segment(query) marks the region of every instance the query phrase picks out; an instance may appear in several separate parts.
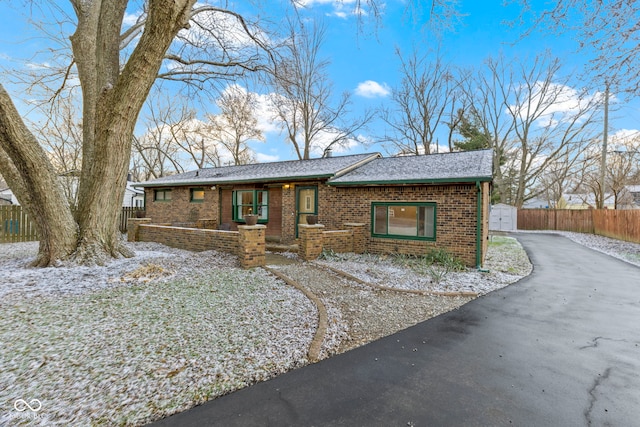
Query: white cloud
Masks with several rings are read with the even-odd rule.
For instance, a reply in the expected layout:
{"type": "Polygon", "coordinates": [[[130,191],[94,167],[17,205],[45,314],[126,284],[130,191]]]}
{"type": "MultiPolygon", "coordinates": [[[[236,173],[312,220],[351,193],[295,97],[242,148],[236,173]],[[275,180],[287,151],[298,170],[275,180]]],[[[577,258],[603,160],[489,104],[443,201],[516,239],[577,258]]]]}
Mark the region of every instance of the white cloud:
{"type": "Polygon", "coordinates": [[[257,152],[255,153],[257,162],[262,163],[279,161],[280,159],[279,155],[271,155],[257,152]]]}
{"type": "MultiPolygon", "coordinates": [[[[569,86],[561,84],[547,84],[541,81],[537,81],[534,85],[529,95],[530,99],[522,101],[520,105],[512,105],[510,108],[516,116],[523,120],[527,120],[527,115],[533,113],[538,114],[540,110],[544,109],[544,113],[537,118],[536,124],[541,127],[554,127],[573,120],[578,116],[578,124],[588,117],[585,113],[591,104],[599,101],[602,97],[602,93],[585,94],[569,86]]],[[[523,92],[529,90],[524,86],[523,92]]]]}
{"type": "Polygon", "coordinates": [[[342,19],[346,19],[350,16],[366,16],[368,13],[357,0],[295,0],[294,5],[298,8],[311,9],[309,8],[328,6],[333,10],[329,13],[326,13],[327,16],[335,16],[342,19]]]}
{"type": "Polygon", "coordinates": [[[610,148],[615,151],[636,151],[640,150],[640,130],[634,129],[620,129],[610,136],[609,142],[610,148]]]}
{"type": "Polygon", "coordinates": [[[138,21],[138,20],[142,13],[141,11],[137,11],[137,12],[132,14],[128,13],[125,13],[123,20],[123,24],[126,26],[130,26],[135,25],[138,21]]]}
{"type": "Polygon", "coordinates": [[[385,82],[381,84],[377,82],[371,80],[367,80],[358,84],[357,88],[355,90],[356,95],[368,98],[382,97],[386,97],[391,93],[391,89],[389,87],[385,82]]]}

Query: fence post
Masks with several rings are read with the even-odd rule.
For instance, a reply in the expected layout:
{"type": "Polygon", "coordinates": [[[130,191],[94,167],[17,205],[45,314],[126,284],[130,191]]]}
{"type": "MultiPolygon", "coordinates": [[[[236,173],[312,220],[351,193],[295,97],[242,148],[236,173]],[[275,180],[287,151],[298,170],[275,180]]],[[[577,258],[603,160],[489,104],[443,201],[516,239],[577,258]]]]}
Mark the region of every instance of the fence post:
{"type": "Polygon", "coordinates": [[[266,226],[259,224],[254,226],[240,225],[238,227],[239,234],[238,243],[238,256],[242,267],[246,269],[263,266],[266,265],[265,253],[266,249],[265,239],[266,231],[266,226]]]}

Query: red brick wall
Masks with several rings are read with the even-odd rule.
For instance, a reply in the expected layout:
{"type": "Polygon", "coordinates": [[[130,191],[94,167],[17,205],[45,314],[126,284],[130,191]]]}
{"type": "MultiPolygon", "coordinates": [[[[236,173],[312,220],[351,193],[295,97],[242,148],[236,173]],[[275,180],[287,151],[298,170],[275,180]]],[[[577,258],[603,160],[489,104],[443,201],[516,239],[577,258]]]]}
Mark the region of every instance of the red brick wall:
{"type": "Polygon", "coordinates": [[[137,237],[138,241],[147,241],[160,243],[172,247],[193,251],[217,250],[235,254],[238,254],[238,244],[239,232],[186,228],[141,224],[138,230],[137,237]]]}
{"type": "Polygon", "coordinates": [[[476,266],[476,236],[477,228],[476,217],[478,192],[474,183],[454,185],[405,186],[385,187],[330,187],[323,185],[319,187],[319,223],[324,224],[329,230],[342,229],[345,222],[358,222],[365,223],[366,251],[374,253],[386,253],[395,252],[411,254],[424,254],[431,248],[444,248],[469,266],[476,266]],[[372,201],[387,202],[436,202],[436,241],[424,241],[399,239],[371,238],[371,205],[372,201]]]}
{"type": "Polygon", "coordinates": [[[335,231],[323,231],[323,249],[332,251],[339,253],[354,252],[353,231],[351,230],[339,230],[335,231]]]}
{"type": "MultiPolygon", "coordinates": [[[[333,187],[317,181],[311,181],[280,188],[276,186],[269,188],[269,220],[266,231],[266,236],[279,237],[285,242],[295,241],[295,186],[318,185],[318,205],[319,223],[325,225],[327,230],[344,230],[344,224],[352,222],[364,223],[365,243],[366,251],[376,253],[398,252],[412,254],[424,254],[431,248],[444,248],[470,266],[476,266],[476,246],[477,228],[476,217],[478,190],[474,184],[374,187],[333,187]],[[436,241],[424,241],[378,238],[371,238],[371,201],[388,202],[436,202],[436,241]]],[[[213,191],[205,187],[205,203],[189,203],[189,187],[172,189],[172,202],[153,202],[153,189],[147,189],[147,215],[155,223],[194,222],[198,219],[216,219],[223,223],[229,223],[234,231],[238,225],[231,220],[231,189],[213,191]],[[222,218],[219,217],[218,195],[222,195],[222,218]]],[[[488,211],[489,183],[482,183],[482,258],[486,252],[486,242],[488,234],[488,211]]],[[[257,188],[251,185],[235,186],[234,189],[257,188]]]]}
{"type": "Polygon", "coordinates": [[[191,223],[195,224],[196,220],[211,219],[218,220],[218,190],[211,190],[211,186],[195,186],[191,187],[171,187],[171,201],[154,201],[154,188],[146,188],[146,216],[152,219],[152,223],[191,223]],[[190,188],[204,188],[204,202],[190,202],[190,188]]]}

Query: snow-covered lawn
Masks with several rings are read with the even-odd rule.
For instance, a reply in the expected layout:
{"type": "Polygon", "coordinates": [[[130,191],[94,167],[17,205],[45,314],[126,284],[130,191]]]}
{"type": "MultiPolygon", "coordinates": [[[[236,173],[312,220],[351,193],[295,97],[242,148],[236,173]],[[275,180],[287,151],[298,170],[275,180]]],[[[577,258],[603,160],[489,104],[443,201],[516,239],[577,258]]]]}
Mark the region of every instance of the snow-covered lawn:
{"type": "Polygon", "coordinates": [[[307,363],[306,356],[316,325],[316,309],[302,294],[260,269],[247,271],[236,268],[234,257],[213,252],[193,253],[145,243],[138,245],[138,258],[119,260],[106,267],[26,269],[23,263],[37,251],[37,244],[0,244],[0,425],[135,425],[175,412],[307,363]],[[13,407],[19,398],[27,402],[38,399],[42,406],[35,420],[30,410],[20,412],[13,407]]]}

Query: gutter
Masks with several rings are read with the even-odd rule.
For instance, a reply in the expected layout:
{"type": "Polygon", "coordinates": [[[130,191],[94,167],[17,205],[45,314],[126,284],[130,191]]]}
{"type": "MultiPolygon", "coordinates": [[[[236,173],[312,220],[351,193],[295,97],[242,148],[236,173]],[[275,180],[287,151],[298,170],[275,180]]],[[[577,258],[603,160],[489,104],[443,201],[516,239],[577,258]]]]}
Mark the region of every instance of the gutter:
{"type": "Polygon", "coordinates": [[[476,269],[481,272],[488,272],[490,271],[482,268],[482,258],[481,254],[482,246],[482,194],[482,190],[481,181],[477,180],[475,184],[477,189],[477,201],[476,224],[476,269]]]}
{"type": "Polygon", "coordinates": [[[377,181],[373,180],[366,181],[334,182],[330,180],[326,183],[329,185],[338,187],[357,186],[384,185],[402,185],[425,184],[442,184],[459,183],[488,182],[493,179],[490,177],[461,177],[459,178],[436,178],[414,179],[381,180],[377,181]]]}
{"type": "Polygon", "coordinates": [[[334,176],[325,174],[323,175],[316,175],[268,178],[257,179],[253,178],[248,179],[226,180],[205,179],[197,180],[171,181],[156,183],[140,183],[133,186],[139,188],[164,187],[200,186],[223,185],[254,183],[280,183],[302,181],[320,179],[328,179],[334,176]]]}

